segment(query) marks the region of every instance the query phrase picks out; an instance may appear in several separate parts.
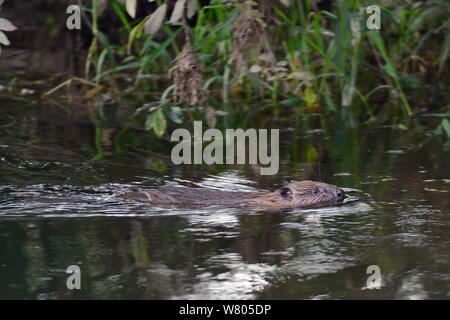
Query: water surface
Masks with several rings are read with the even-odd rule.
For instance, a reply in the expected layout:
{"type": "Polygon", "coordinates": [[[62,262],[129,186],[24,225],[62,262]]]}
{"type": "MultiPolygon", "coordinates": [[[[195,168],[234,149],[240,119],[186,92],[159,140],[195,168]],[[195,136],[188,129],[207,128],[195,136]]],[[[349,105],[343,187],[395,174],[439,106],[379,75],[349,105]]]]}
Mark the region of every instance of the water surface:
{"type": "MultiPolygon", "coordinates": [[[[130,152],[128,156],[93,161],[95,128],[89,123],[73,119],[60,110],[45,106],[24,106],[4,102],[0,114],[1,124],[8,123],[14,117],[15,125],[0,127],[0,299],[7,299],[263,299],[450,299],[450,280],[449,155],[432,139],[431,129],[404,135],[398,128],[366,125],[353,129],[343,129],[340,120],[328,120],[331,127],[324,131],[320,122],[299,120],[295,123],[285,122],[282,127],[281,165],[279,174],[272,177],[258,176],[259,169],[248,166],[174,166],[169,162],[170,144],[163,145],[157,153],[130,152]],[[238,191],[272,190],[293,179],[317,179],[340,186],[359,200],[339,206],[279,213],[258,212],[240,208],[163,208],[114,198],[119,193],[165,185],[180,185],[238,191]],[[71,265],[79,265],[82,273],[82,290],[67,290],[65,269],[71,265]],[[372,264],[381,268],[382,286],[380,290],[366,288],[367,268],[372,264]]],[[[424,117],[416,120],[425,122],[433,120],[424,117]]]]}

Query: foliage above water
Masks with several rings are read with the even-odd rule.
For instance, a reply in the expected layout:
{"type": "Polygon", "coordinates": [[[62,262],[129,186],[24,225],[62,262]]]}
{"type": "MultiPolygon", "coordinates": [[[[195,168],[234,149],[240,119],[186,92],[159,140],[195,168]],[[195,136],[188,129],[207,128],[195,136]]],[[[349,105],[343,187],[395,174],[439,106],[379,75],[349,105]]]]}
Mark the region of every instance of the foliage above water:
{"type": "MultiPolygon", "coordinates": [[[[7,36],[4,32],[5,31],[14,31],[17,29],[9,20],[0,17],[0,45],[2,45],[9,46],[10,44],[10,42],[7,36]]],[[[0,0],[0,12],[1,10],[2,5],[4,1],[5,0],[0,0]]],[[[0,55],[1,53],[1,46],[0,47],[0,55]]]]}
{"type": "MultiPolygon", "coordinates": [[[[54,97],[61,88],[82,82],[83,86],[81,94],[90,105],[89,109],[95,124],[101,127],[112,121],[105,111],[105,104],[121,105],[130,101],[134,109],[126,121],[125,129],[134,122],[162,137],[171,124],[181,124],[188,119],[203,117],[211,127],[219,124],[216,118],[218,113],[237,114],[237,109],[232,105],[253,104],[269,105],[269,112],[274,115],[299,113],[307,117],[313,113],[338,114],[344,118],[348,127],[362,122],[375,120],[379,123],[397,125],[409,130],[411,116],[426,112],[448,115],[448,79],[444,77],[450,49],[449,22],[450,5],[447,1],[437,0],[422,2],[397,1],[380,3],[380,30],[368,30],[367,20],[372,17],[366,8],[373,4],[368,1],[315,1],[311,0],[295,1],[212,0],[144,1],[94,0],[82,8],[85,16],[89,17],[92,37],[87,54],[83,77],[73,78],[46,92],[45,97],[54,97]],[[141,11],[144,2],[153,7],[147,11],[141,11]]],[[[448,141],[444,118],[435,133],[448,141]]]]}

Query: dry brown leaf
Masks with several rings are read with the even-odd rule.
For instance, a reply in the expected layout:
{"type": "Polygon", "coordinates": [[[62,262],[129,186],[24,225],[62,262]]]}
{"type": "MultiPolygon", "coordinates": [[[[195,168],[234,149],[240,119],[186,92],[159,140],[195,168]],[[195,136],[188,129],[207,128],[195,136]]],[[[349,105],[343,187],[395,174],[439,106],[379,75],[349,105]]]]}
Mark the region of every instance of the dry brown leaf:
{"type": "Polygon", "coordinates": [[[0,18],[0,30],[7,31],[15,31],[17,29],[9,20],[2,18],[0,18]]]}
{"type": "Polygon", "coordinates": [[[156,11],[151,14],[144,27],[145,33],[145,34],[152,35],[156,33],[160,28],[165,17],[167,9],[167,5],[165,3],[158,7],[156,11]]]}
{"type": "Polygon", "coordinates": [[[206,98],[202,86],[202,73],[200,61],[192,47],[192,44],[188,36],[182,50],[174,60],[175,66],[169,70],[169,77],[173,79],[174,86],[173,97],[173,101],[175,104],[186,103],[192,106],[199,104],[206,98]]]}
{"type": "Polygon", "coordinates": [[[235,87],[234,87],[231,89],[233,93],[238,94],[242,93],[244,91],[242,87],[241,86],[237,86],[235,87]]]}
{"type": "Polygon", "coordinates": [[[273,59],[273,55],[269,53],[262,53],[264,54],[260,54],[258,58],[263,61],[270,63],[274,62],[273,59]]]}
{"type": "Polygon", "coordinates": [[[262,71],[264,69],[260,66],[255,64],[255,65],[252,66],[249,71],[252,73],[258,73],[262,71]]]}
{"type": "Polygon", "coordinates": [[[137,0],[126,0],[126,9],[129,15],[133,18],[137,17],[136,16],[136,14],[137,0]]]}
{"type": "Polygon", "coordinates": [[[105,87],[101,85],[99,85],[87,91],[83,97],[83,99],[88,100],[92,99],[95,95],[102,91],[105,87]]]}
{"type": "Polygon", "coordinates": [[[289,62],[288,64],[288,61],[284,60],[282,60],[276,63],[276,66],[281,67],[288,66],[289,62]]]}
{"type": "Polygon", "coordinates": [[[311,81],[313,79],[313,75],[309,72],[306,71],[302,72],[292,72],[289,76],[289,78],[294,78],[300,80],[311,81]]]}
{"type": "Polygon", "coordinates": [[[305,107],[306,110],[311,111],[318,111],[320,109],[320,105],[316,103],[314,104],[312,104],[305,107]]]}
{"type": "Polygon", "coordinates": [[[177,0],[173,12],[169,21],[172,25],[173,24],[181,20],[183,16],[185,8],[186,0],[177,0]]]}
{"type": "Polygon", "coordinates": [[[193,17],[197,10],[197,7],[196,0],[187,0],[187,5],[186,3],[187,9],[187,18],[190,19],[193,17]]]}

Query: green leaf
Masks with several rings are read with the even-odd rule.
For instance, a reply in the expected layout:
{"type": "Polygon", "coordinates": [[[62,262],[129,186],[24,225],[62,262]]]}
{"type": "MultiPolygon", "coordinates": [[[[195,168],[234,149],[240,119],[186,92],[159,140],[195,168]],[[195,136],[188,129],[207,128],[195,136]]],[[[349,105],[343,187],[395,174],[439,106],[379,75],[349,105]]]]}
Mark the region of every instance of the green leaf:
{"type": "Polygon", "coordinates": [[[324,46],[323,42],[320,28],[320,24],[321,12],[319,12],[314,18],[314,32],[316,37],[316,41],[321,50],[321,52],[324,52],[324,46]]]}
{"type": "Polygon", "coordinates": [[[281,104],[289,106],[295,106],[295,107],[300,105],[301,101],[301,99],[299,98],[289,98],[284,100],[283,100],[279,103],[281,104]]]}
{"type": "Polygon", "coordinates": [[[314,163],[319,155],[317,149],[311,144],[307,146],[306,159],[307,163],[314,163]]]}
{"type": "MultiPolygon", "coordinates": [[[[102,71],[102,69],[107,53],[108,55],[108,50],[106,47],[101,53],[98,59],[97,66],[97,75],[101,75],[102,71]]],[[[98,84],[100,79],[99,77],[97,78],[96,79],[96,83],[98,84]]]]}
{"type": "Polygon", "coordinates": [[[154,119],[153,127],[155,134],[159,137],[161,137],[164,133],[167,127],[167,121],[164,115],[161,110],[162,109],[159,109],[155,111],[156,115],[154,119]]]}
{"type": "Polygon", "coordinates": [[[433,131],[434,135],[439,136],[443,133],[443,130],[441,125],[440,125],[433,131]]]}
{"type": "Polygon", "coordinates": [[[155,120],[156,114],[156,112],[152,112],[147,118],[147,119],[145,123],[145,130],[149,131],[150,130],[154,127],[155,120]]]}
{"type": "Polygon", "coordinates": [[[130,32],[131,28],[126,16],[123,11],[122,8],[123,5],[116,0],[110,0],[110,2],[113,6],[116,13],[120,19],[123,25],[124,25],[128,32],[130,32]]]}
{"type": "Polygon", "coordinates": [[[371,31],[367,33],[371,38],[381,54],[386,63],[384,67],[385,71],[392,77],[396,79],[397,79],[397,75],[393,66],[392,65],[386,50],[383,40],[377,31],[371,31]]]}
{"type": "Polygon", "coordinates": [[[305,90],[305,98],[307,105],[311,105],[315,103],[317,98],[317,96],[313,91],[311,88],[307,87],[305,90]]]}
{"type": "Polygon", "coordinates": [[[169,94],[175,87],[173,84],[171,85],[165,90],[161,96],[161,99],[159,100],[164,101],[169,99],[167,98],[169,94]]]}
{"type": "Polygon", "coordinates": [[[149,17],[147,17],[137,25],[130,31],[128,39],[127,52],[130,54],[132,46],[133,43],[135,39],[137,39],[141,37],[144,30],[145,23],[148,18],[149,17]]]}
{"type": "Polygon", "coordinates": [[[163,171],[167,168],[163,161],[160,159],[159,159],[153,164],[152,169],[158,172],[162,172],[163,171]]]}
{"type": "Polygon", "coordinates": [[[445,63],[447,60],[450,50],[450,34],[447,34],[443,45],[442,46],[441,52],[439,57],[437,61],[439,64],[439,73],[441,73],[444,69],[445,63]]]}
{"type": "Polygon", "coordinates": [[[179,28],[178,30],[174,32],[171,36],[158,46],[158,48],[151,54],[146,56],[141,59],[142,63],[141,71],[142,70],[146,70],[151,63],[161,55],[163,51],[167,48],[174,39],[180,32],[183,28],[179,28]]]}
{"type": "Polygon", "coordinates": [[[398,75],[396,75],[396,71],[395,70],[391,64],[387,64],[383,66],[384,71],[390,76],[393,78],[394,78],[398,75]]]}
{"type": "Polygon", "coordinates": [[[324,92],[322,93],[324,94],[322,94],[324,98],[326,105],[327,105],[329,110],[336,111],[336,107],[335,107],[333,102],[329,94],[330,93],[324,92]]]}
{"type": "Polygon", "coordinates": [[[412,112],[410,106],[408,102],[401,86],[399,82],[399,79],[395,70],[390,60],[385,47],[383,41],[381,37],[377,31],[370,31],[367,33],[373,41],[375,45],[378,49],[386,63],[386,65],[384,68],[386,72],[393,78],[397,88],[400,93],[400,97],[404,105],[406,113],[411,116],[412,112]]]}
{"type": "Polygon", "coordinates": [[[113,51],[113,49],[108,39],[105,34],[100,31],[98,31],[97,34],[97,36],[100,41],[104,47],[105,49],[103,50],[107,50],[107,54],[109,59],[110,64],[113,70],[116,66],[116,60],[113,51]]]}
{"type": "Polygon", "coordinates": [[[447,135],[447,136],[450,140],[450,122],[446,119],[444,119],[441,124],[441,125],[445,131],[447,135]]]}
{"type": "Polygon", "coordinates": [[[382,55],[385,60],[389,60],[388,59],[387,53],[385,48],[384,43],[381,37],[377,31],[371,31],[367,33],[371,38],[382,55]]]}
{"type": "Polygon", "coordinates": [[[427,113],[426,116],[431,117],[441,117],[445,118],[450,117],[450,113],[427,113]]]}

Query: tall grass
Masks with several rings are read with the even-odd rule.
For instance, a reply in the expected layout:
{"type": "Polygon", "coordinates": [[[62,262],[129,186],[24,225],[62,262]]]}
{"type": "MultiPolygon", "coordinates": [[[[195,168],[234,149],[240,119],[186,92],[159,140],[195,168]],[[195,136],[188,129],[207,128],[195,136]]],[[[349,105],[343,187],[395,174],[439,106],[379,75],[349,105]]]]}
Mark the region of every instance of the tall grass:
{"type": "MultiPolygon", "coordinates": [[[[233,112],[232,103],[265,101],[271,104],[275,113],[279,112],[279,104],[307,114],[311,111],[340,112],[352,123],[374,119],[386,108],[397,121],[407,120],[416,111],[411,103],[414,98],[415,91],[410,89],[410,82],[425,87],[430,80],[440,79],[448,65],[448,57],[450,45],[448,17],[450,12],[450,6],[447,1],[434,0],[420,3],[401,1],[381,5],[381,30],[368,30],[366,26],[366,7],[372,4],[368,1],[358,0],[337,0],[328,11],[317,7],[313,0],[294,1],[289,8],[271,0],[271,16],[266,19],[265,27],[277,61],[268,61],[261,58],[259,49],[255,48],[248,58],[249,70],[241,83],[233,55],[233,41],[232,26],[239,13],[238,6],[226,4],[219,0],[211,0],[209,5],[198,8],[196,24],[190,29],[194,48],[202,64],[204,79],[203,87],[207,94],[206,106],[233,112]]],[[[115,0],[109,0],[122,24],[122,32],[129,37],[122,44],[112,44],[98,26],[98,0],[92,0],[92,8],[82,8],[91,15],[93,40],[88,51],[84,82],[92,86],[92,93],[101,93],[100,86],[121,97],[126,95],[136,101],[136,105],[149,103],[132,117],[131,121],[143,111],[147,112],[145,128],[162,136],[167,127],[167,119],[177,123],[185,121],[179,116],[181,109],[170,102],[172,88],[166,78],[166,73],[172,66],[172,61],[180,51],[181,26],[165,23],[157,36],[146,36],[143,31],[148,17],[141,20],[133,20],[127,17],[124,5],[115,0]],[[124,80],[131,77],[133,83],[124,80]]],[[[51,93],[72,82],[67,82],[50,91],[51,93]]]]}

